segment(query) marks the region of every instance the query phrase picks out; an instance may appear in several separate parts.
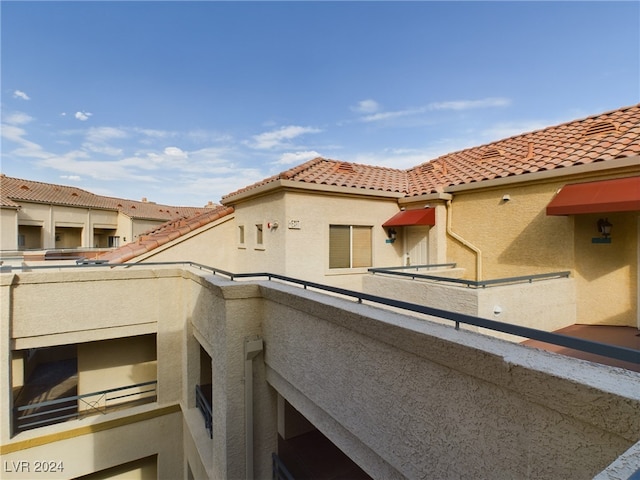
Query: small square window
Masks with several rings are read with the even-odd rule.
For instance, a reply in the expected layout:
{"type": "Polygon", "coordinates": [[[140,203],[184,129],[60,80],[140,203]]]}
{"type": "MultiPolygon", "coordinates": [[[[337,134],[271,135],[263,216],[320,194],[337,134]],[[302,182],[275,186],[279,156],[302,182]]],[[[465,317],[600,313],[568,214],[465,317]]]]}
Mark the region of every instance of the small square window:
{"type": "Polygon", "coordinates": [[[240,245],[244,245],[245,243],[245,229],[244,225],[240,225],[239,227],[238,225],[238,242],[240,245]]]}

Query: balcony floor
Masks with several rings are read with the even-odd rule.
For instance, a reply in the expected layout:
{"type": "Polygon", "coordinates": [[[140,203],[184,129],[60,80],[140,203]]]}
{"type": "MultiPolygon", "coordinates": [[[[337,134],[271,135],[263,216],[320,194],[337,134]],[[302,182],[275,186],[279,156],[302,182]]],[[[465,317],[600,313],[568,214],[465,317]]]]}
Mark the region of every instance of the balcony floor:
{"type": "MultiPolygon", "coordinates": [[[[640,360],[640,332],[636,327],[592,325],[572,325],[553,332],[560,334],[617,346],[638,350],[638,356],[640,360]]],[[[534,340],[527,340],[522,344],[529,346],[589,361],[640,372],[640,364],[617,360],[568,348],[534,340]]]]}

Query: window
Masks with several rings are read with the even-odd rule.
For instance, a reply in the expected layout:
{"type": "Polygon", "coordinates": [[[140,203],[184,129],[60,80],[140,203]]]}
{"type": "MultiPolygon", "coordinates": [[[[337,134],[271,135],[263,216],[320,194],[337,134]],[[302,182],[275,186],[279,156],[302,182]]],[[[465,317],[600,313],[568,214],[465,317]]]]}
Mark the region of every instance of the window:
{"type": "Polygon", "coordinates": [[[240,245],[244,245],[245,243],[245,229],[244,225],[240,225],[239,227],[238,225],[238,242],[240,245]]]}
{"type": "Polygon", "coordinates": [[[330,234],[329,247],[330,251],[329,260],[329,268],[351,268],[370,267],[372,264],[372,250],[371,243],[372,227],[366,226],[330,225],[330,234]]]}
{"type": "Polygon", "coordinates": [[[120,237],[118,236],[109,236],[108,239],[108,247],[112,248],[116,248],[120,246],[120,237]]]}
{"type": "Polygon", "coordinates": [[[262,246],[263,244],[263,225],[261,224],[256,224],[256,245],[258,246],[262,246]]]}

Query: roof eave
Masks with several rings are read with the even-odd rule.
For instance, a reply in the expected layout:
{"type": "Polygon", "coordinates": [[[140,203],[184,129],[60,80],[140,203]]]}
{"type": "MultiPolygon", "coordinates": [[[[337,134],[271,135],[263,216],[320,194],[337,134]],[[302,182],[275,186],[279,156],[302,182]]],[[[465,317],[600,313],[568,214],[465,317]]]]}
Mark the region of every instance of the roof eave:
{"type": "Polygon", "coordinates": [[[295,190],[319,193],[347,195],[356,195],[369,196],[398,199],[405,197],[406,193],[402,192],[395,192],[372,189],[322,184],[281,179],[278,179],[263,185],[241,192],[224,197],[221,203],[224,205],[233,205],[260,196],[266,195],[278,190],[295,190]]]}
{"type": "MultiPolygon", "coordinates": [[[[640,154],[628,157],[604,161],[598,161],[586,164],[576,165],[528,173],[524,173],[516,175],[450,186],[444,188],[445,192],[453,194],[467,191],[525,183],[540,181],[546,181],[562,177],[582,174],[597,173],[630,167],[638,168],[640,164],[640,154]]],[[[417,197],[407,197],[414,200],[417,197]]]]}

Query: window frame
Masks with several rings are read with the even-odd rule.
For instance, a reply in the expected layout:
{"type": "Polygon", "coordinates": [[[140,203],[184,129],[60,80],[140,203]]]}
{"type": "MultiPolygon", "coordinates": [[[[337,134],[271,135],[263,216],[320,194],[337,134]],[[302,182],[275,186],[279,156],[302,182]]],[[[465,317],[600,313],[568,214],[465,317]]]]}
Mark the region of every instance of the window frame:
{"type": "Polygon", "coordinates": [[[330,224],[329,229],[328,252],[328,268],[330,272],[362,270],[373,266],[373,225],[343,224],[330,224]],[[347,247],[334,244],[332,249],[332,242],[337,241],[345,241],[344,233],[338,233],[348,228],[348,241],[349,243],[347,247]],[[360,248],[357,252],[353,249],[359,244],[362,245],[363,239],[367,244],[368,249],[363,256],[360,248]],[[344,253],[348,253],[348,263],[336,267],[336,262],[343,262],[347,260],[344,253]],[[359,236],[359,232],[366,232],[366,237],[359,236]]]}

